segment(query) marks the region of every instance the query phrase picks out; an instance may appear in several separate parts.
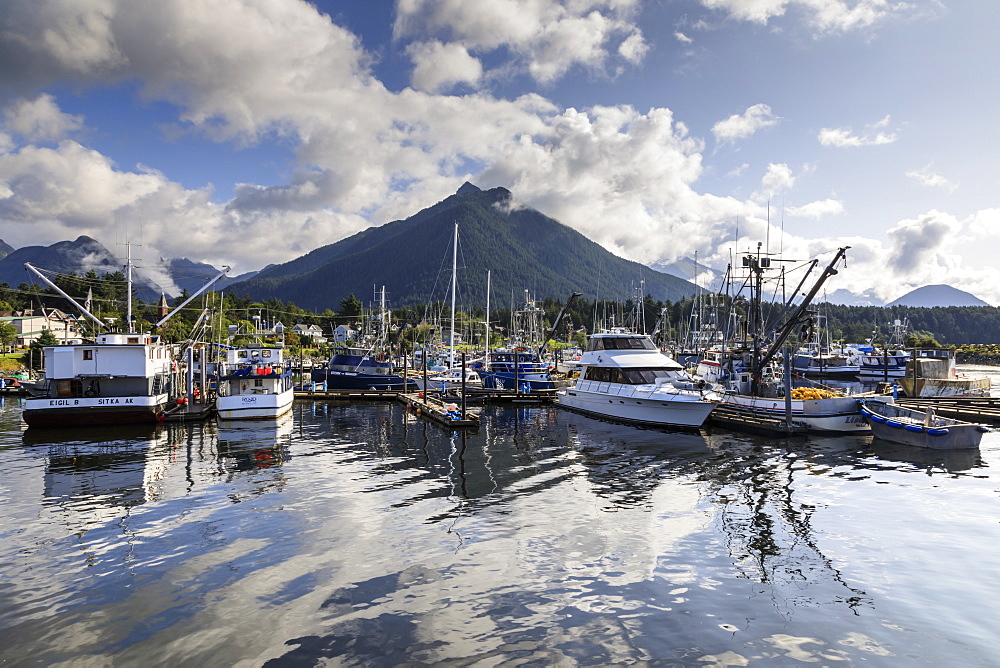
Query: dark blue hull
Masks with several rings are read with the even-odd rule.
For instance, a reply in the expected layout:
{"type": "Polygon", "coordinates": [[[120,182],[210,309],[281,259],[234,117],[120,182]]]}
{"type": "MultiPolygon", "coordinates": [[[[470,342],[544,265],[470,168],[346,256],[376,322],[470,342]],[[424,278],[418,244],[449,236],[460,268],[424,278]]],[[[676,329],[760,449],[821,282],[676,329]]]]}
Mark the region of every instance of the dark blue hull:
{"type": "Polygon", "coordinates": [[[359,373],[329,372],[325,369],[311,371],[311,381],[318,383],[324,383],[327,390],[366,390],[389,391],[418,391],[418,384],[410,377],[405,380],[399,375],[379,375],[359,373]]]}

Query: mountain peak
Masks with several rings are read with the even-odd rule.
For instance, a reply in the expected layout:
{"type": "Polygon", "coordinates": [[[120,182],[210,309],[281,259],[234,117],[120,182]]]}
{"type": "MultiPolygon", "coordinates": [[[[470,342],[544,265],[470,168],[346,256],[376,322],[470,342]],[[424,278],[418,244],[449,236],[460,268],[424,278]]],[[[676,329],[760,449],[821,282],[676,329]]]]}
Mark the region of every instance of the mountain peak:
{"type": "Polygon", "coordinates": [[[457,195],[463,195],[473,193],[481,192],[480,188],[466,181],[462,185],[456,192],[457,195]]]}
{"type": "Polygon", "coordinates": [[[974,295],[947,285],[936,284],[920,287],[908,293],[889,303],[889,306],[939,307],[956,306],[988,306],[988,304],[974,295]]]}

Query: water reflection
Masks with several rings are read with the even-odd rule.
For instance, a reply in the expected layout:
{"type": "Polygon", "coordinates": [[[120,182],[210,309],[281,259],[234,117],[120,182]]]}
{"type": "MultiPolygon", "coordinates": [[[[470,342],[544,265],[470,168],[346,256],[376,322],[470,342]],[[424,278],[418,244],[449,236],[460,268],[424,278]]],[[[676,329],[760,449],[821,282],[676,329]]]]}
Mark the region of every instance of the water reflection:
{"type": "Polygon", "coordinates": [[[996,489],[983,454],[919,452],[876,443],[866,436],[770,440],[718,430],[677,433],[605,423],[549,407],[486,407],[479,430],[451,432],[393,405],[299,401],[286,421],[173,425],[147,432],[82,432],[9,435],[3,446],[8,465],[5,494],[9,517],[0,542],[0,559],[11,565],[0,584],[0,659],[40,662],[136,663],[157,656],[163,663],[392,665],[426,663],[747,665],[757,661],[861,663],[882,656],[924,656],[930,664],[956,644],[972,649],[964,666],[1000,648],[979,627],[1000,612],[986,593],[995,580],[987,562],[996,528],[988,517],[996,489]],[[949,557],[981,559],[973,570],[943,569],[930,579],[913,555],[949,557]],[[935,505],[960,499],[969,511],[936,520],[935,505]],[[939,640],[956,628],[969,635],[960,644],[939,640]],[[975,608],[950,602],[957,590],[975,608]]]}

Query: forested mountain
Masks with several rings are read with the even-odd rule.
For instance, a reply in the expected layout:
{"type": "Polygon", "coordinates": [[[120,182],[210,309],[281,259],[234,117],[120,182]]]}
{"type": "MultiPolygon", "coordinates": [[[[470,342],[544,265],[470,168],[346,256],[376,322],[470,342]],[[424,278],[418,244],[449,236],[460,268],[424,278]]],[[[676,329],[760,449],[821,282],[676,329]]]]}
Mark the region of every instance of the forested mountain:
{"type": "Polygon", "coordinates": [[[988,306],[965,306],[925,308],[917,307],[870,307],[847,306],[823,303],[815,306],[817,312],[827,316],[834,338],[843,339],[850,342],[860,342],[869,338],[877,325],[879,333],[877,340],[882,341],[891,330],[893,320],[907,318],[910,331],[931,334],[941,345],[953,345],[979,343],[1000,343],[1000,308],[988,306]]]}
{"type": "Polygon", "coordinates": [[[456,194],[406,219],[369,229],[284,264],[269,267],[250,280],[232,285],[231,290],[258,299],[273,297],[315,310],[337,307],[341,299],[353,294],[367,303],[373,299],[373,291],[385,286],[388,301],[394,306],[446,299],[451,275],[453,235],[456,222],[459,230],[458,286],[461,302],[468,306],[486,304],[487,271],[491,272],[491,298],[496,306],[521,299],[524,289],[536,297],[566,297],[575,290],[586,296],[622,300],[633,295],[643,281],[643,292],[659,300],[675,300],[694,294],[698,289],[691,283],[616,256],[574,230],[530,208],[516,206],[509,191],[500,187],[485,192],[467,183],[456,194]]]}

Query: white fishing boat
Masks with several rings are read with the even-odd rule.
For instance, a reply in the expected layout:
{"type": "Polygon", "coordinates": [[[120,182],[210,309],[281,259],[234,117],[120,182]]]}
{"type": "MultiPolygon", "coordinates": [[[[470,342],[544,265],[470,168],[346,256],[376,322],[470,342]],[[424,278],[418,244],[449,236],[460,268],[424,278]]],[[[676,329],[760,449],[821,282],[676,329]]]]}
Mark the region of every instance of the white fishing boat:
{"type": "MultiPolygon", "coordinates": [[[[33,386],[24,406],[23,418],[28,427],[71,427],[83,425],[112,425],[134,423],[152,423],[162,420],[168,410],[187,400],[190,366],[181,359],[182,346],[165,343],[158,335],[135,331],[131,301],[127,299],[127,311],[123,332],[109,331],[98,334],[93,340],[74,344],[43,347],[45,378],[33,386]]],[[[113,330],[116,325],[110,320],[104,323],[29,263],[25,267],[54,289],[102,329],[113,330]]],[[[227,272],[227,267],[156,324],[157,328],[227,272]]],[[[132,266],[130,252],[125,267],[129,294],[132,288],[132,266]]]]}
{"type": "Polygon", "coordinates": [[[984,433],[988,432],[989,428],[983,425],[936,415],[931,407],[924,411],[902,407],[890,401],[866,399],[861,402],[861,414],[870,425],[874,436],[887,441],[924,448],[937,449],[965,449],[978,448],[984,433]]]}
{"type": "Polygon", "coordinates": [[[581,413],[624,422],[650,425],[692,428],[700,427],[715,407],[716,394],[709,389],[707,383],[696,383],[676,361],[659,351],[648,335],[617,331],[590,335],[587,348],[579,362],[581,373],[574,386],[556,392],[559,406],[581,413]]]}
{"type": "Polygon", "coordinates": [[[85,425],[152,423],[162,419],[164,413],[184,391],[184,376],[175,359],[176,347],[162,342],[159,337],[134,333],[104,333],[90,343],[44,347],[46,378],[35,385],[31,396],[25,400],[23,419],[29,427],[67,427],[85,425]]]}
{"type": "Polygon", "coordinates": [[[281,346],[254,346],[227,349],[225,362],[221,364],[217,392],[217,409],[219,418],[225,420],[248,420],[275,419],[291,411],[294,398],[292,373],[284,364],[281,346]]]}

